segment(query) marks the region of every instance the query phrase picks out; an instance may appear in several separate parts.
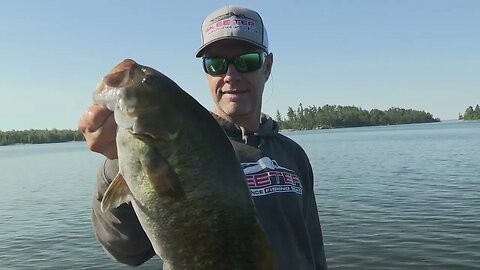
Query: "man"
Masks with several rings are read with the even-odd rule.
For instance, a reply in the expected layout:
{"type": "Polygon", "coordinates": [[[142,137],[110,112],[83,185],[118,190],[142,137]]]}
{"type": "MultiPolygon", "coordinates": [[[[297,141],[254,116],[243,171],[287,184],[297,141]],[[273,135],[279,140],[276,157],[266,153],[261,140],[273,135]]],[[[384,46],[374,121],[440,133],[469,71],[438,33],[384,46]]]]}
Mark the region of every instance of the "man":
{"type": "MultiPolygon", "coordinates": [[[[214,115],[229,137],[241,161],[260,221],[276,253],[279,267],[283,270],[304,269],[327,269],[322,236],[313,189],[313,175],[310,163],[303,149],[293,141],[278,133],[278,124],[269,117],[261,113],[262,98],[264,86],[270,75],[273,62],[273,54],[268,52],[268,38],[262,19],[256,11],[237,6],[226,6],[207,16],[202,25],[202,45],[195,56],[201,57],[211,95],[215,103],[214,115]]],[[[115,141],[115,132],[116,128],[111,111],[98,105],[91,105],[79,120],[79,128],[84,134],[90,149],[103,154],[108,158],[100,169],[92,207],[92,221],[96,237],[108,254],[120,262],[131,265],[140,265],[154,256],[153,248],[140,225],[131,206],[126,204],[102,214],[100,203],[108,185],[118,172],[117,153],[115,141]]]]}

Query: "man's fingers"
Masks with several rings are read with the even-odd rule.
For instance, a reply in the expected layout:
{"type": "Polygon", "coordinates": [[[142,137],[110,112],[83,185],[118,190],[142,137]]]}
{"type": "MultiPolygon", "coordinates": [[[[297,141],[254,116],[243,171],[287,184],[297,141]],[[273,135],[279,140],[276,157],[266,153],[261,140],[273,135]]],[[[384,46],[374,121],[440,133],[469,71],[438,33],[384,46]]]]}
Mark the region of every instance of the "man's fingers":
{"type": "Polygon", "coordinates": [[[79,130],[83,133],[89,132],[93,132],[103,126],[106,121],[109,117],[113,116],[113,112],[104,107],[100,105],[92,105],[85,110],[79,120],[78,125],[79,130]]]}
{"type": "Polygon", "coordinates": [[[113,114],[109,114],[100,127],[96,128],[93,132],[88,130],[84,131],[84,135],[88,144],[89,149],[95,152],[101,153],[110,158],[115,158],[116,154],[116,125],[113,114]]]}
{"type": "Polygon", "coordinates": [[[96,130],[101,129],[102,137],[108,138],[112,138],[115,140],[116,137],[117,125],[114,119],[114,114],[112,113],[110,113],[105,119],[102,125],[96,130]]]}
{"type": "Polygon", "coordinates": [[[117,157],[116,138],[116,132],[117,126],[115,122],[113,112],[102,106],[94,104],[87,108],[80,118],[78,124],[78,129],[84,134],[88,147],[92,151],[97,152],[104,155],[110,159],[114,159],[117,157]]]}

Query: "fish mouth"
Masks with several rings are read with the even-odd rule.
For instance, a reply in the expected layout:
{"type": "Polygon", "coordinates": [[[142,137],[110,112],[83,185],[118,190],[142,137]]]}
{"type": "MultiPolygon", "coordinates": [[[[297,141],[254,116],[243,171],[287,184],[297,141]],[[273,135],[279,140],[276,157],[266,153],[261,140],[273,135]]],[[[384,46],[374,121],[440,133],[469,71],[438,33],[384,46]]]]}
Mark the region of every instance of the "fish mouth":
{"type": "Polygon", "coordinates": [[[131,127],[133,128],[128,129],[128,131],[131,135],[140,140],[145,142],[162,141],[172,142],[173,141],[178,137],[179,133],[179,131],[173,132],[175,133],[170,133],[167,131],[159,131],[155,132],[158,134],[153,134],[149,132],[143,131],[137,131],[135,130],[135,126],[131,127]]]}
{"type": "Polygon", "coordinates": [[[115,110],[118,105],[116,104],[122,105],[121,100],[120,94],[125,87],[126,87],[133,75],[132,73],[138,64],[134,61],[130,59],[126,59],[116,66],[102,78],[102,79],[97,85],[93,97],[94,102],[98,104],[106,106],[110,110],[115,110]]]}
{"type": "Polygon", "coordinates": [[[139,107],[134,105],[129,106],[124,104],[126,103],[122,100],[124,99],[119,99],[119,103],[117,107],[117,111],[118,110],[127,116],[132,117],[137,117],[143,114],[154,112],[160,108],[160,106],[159,106],[139,107]]]}
{"type": "Polygon", "coordinates": [[[133,130],[129,130],[129,133],[136,138],[141,140],[144,141],[146,140],[149,141],[158,139],[160,139],[155,136],[154,135],[147,132],[139,133],[141,132],[136,132],[133,130]]]}
{"type": "Polygon", "coordinates": [[[130,59],[126,59],[112,69],[108,74],[103,77],[101,84],[97,86],[97,91],[101,91],[103,87],[107,89],[110,88],[119,88],[124,87],[132,76],[132,72],[137,64],[136,62],[130,59]]]}

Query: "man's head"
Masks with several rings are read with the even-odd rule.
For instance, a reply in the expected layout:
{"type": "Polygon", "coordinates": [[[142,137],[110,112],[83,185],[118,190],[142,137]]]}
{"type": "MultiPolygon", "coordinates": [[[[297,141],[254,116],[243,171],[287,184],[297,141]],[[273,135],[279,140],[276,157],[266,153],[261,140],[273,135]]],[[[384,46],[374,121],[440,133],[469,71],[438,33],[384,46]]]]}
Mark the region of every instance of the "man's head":
{"type": "Polygon", "coordinates": [[[267,33],[260,15],[254,11],[240,6],[226,6],[207,16],[202,25],[202,45],[197,51],[196,57],[202,57],[202,61],[211,93],[216,106],[215,111],[219,116],[243,126],[248,130],[254,131],[258,126],[260,117],[263,91],[265,84],[269,77],[273,61],[273,55],[268,53],[268,42],[267,33]]]}

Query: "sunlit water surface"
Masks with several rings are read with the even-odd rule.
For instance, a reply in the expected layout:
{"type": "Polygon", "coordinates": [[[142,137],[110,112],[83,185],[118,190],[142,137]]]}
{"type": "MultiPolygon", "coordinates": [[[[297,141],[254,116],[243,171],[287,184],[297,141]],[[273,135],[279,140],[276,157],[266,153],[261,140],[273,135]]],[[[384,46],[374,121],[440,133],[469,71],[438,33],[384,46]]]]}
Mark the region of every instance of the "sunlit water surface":
{"type": "MultiPolygon", "coordinates": [[[[330,269],[479,269],[480,255],[480,121],[456,122],[426,124],[289,132],[283,133],[302,145],[310,158],[316,178],[315,192],[323,230],[328,264],[330,269]]],[[[94,238],[90,222],[90,205],[97,169],[103,157],[87,150],[85,143],[62,143],[41,145],[17,145],[0,147],[0,269],[128,269],[108,257],[94,238]]],[[[139,269],[161,269],[159,258],[154,258],[139,269]]]]}

